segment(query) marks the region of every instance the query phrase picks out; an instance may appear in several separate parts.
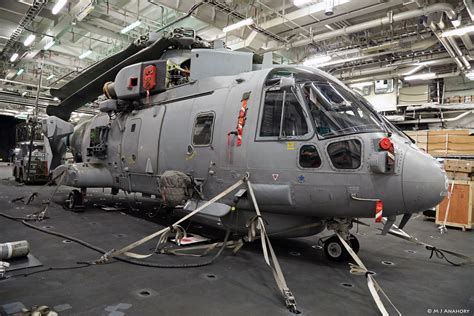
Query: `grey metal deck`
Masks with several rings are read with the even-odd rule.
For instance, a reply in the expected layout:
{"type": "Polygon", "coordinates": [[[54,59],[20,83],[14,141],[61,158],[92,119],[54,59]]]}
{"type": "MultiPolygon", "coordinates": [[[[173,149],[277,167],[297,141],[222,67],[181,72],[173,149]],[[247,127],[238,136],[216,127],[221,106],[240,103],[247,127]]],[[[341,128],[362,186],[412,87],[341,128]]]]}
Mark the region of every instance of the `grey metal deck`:
{"type": "MultiPolygon", "coordinates": [[[[63,315],[291,315],[286,309],[262,256],[259,242],[245,245],[236,256],[227,251],[213,264],[205,267],[185,269],[163,269],[142,267],[121,262],[70,270],[55,270],[26,276],[18,276],[0,281],[0,315],[9,315],[21,306],[46,305],[56,308],[63,315]],[[144,290],[150,295],[140,295],[144,290]]],[[[418,246],[391,236],[379,236],[373,221],[371,227],[359,226],[360,256],[368,268],[376,272],[375,278],[403,315],[426,315],[428,309],[469,309],[468,315],[474,315],[474,266],[454,267],[439,259],[429,259],[429,252],[418,246]],[[381,261],[391,261],[394,265],[384,265],[381,261]]],[[[370,295],[364,277],[350,274],[348,263],[334,263],[327,260],[322,250],[313,247],[319,239],[315,236],[310,238],[275,240],[273,243],[290,288],[293,292],[302,315],[379,315],[370,295]],[[352,284],[347,288],[343,283],[352,284]]],[[[118,248],[158,230],[162,226],[154,221],[142,219],[132,211],[120,212],[106,212],[93,205],[98,204],[112,205],[115,201],[127,206],[123,195],[112,196],[95,189],[90,195],[88,205],[83,213],[74,213],[63,209],[60,205],[52,204],[48,212],[50,218],[33,224],[76,237],[105,249],[118,248]]],[[[10,276],[40,270],[49,267],[74,267],[77,261],[96,260],[100,254],[75,243],[65,243],[63,239],[28,228],[21,223],[0,217],[0,242],[27,239],[31,245],[31,253],[43,263],[43,267],[10,272],[10,276]]],[[[444,235],[439,234],[434,223],[419,216],[408,223],[406,230],[427,243],[474,256],[474,232],[451,229],[444,235]]],[[[0,180],[0,212],[22,217],[39,209],[42,201],[48,198],[54,187],[49,187],[29,206],[9,201],[14,198],[32,192],[38,186],[17,186],[12,180],[0,180]]],[[[194,262],[205,259],[156,255],[150,261],[164,263],[194,262]]],[[[60,189],[54,200],[59,203],[70,190],[64,187],[60,189]]],[[[146,253],[155,247],[155,240],[139,248],[137,252],[146,253]]],[[[192,230],[197,233],[209,234],[205,227],[191,223],[192,230]]],[[[0,166],[0,178],[8,177],[9,167],[0,166]]],[[[154,206],[145,200],[138,208],[149,210],[154,206]]],[[[211,231],[210,234],[222,238],[222,232],[211,231]]]]}

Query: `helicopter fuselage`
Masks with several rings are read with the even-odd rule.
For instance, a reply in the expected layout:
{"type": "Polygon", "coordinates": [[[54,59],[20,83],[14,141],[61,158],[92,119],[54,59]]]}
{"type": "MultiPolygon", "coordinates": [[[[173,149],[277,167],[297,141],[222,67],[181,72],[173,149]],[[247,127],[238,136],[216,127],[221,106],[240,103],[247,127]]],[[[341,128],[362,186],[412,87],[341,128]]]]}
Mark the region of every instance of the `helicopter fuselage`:
{"type": "MultiPolygon", "coordinates": [[[[446,175],[437,161],[414,145],[408,138],[372,110],[354,106],[363,101],[340,82],[330,76],[312,68],[289,66],[243,73],[238,75],[206,78],[170,89],[162,93],[141,99],[132,110],[112,114],[103,113],[77,126],[71,138],[73,153],[79,162],[71,166],[61,165],[54,173],[68,168],[65,184],[77,187],[107,187],[161,197],[159,178],[166,170],[178,170],[198,181],[202,187],[201,198],[210,199],[248,173],[261,209],[274,223],[275,230],[336,218],[375,218],[377,200],[382,202],[384,216],[418,212],[434,206],[443,199],[447,191],[446,175]],[[272,79],[282,72],[297,73],[295,84],[285,86],[272,79]],[[90,149],[102,142],[101,151],[90,149]]],[[[253,207],[249,198],[245,196],[236,199],[231,194],[221,202],[235,207],[243,216],[230,212],[221,218],[222,224],[241,228],[252,214],[253,207]]],[[[299,235],[309,235],[325,229],[322,225],[299,235]]]]}

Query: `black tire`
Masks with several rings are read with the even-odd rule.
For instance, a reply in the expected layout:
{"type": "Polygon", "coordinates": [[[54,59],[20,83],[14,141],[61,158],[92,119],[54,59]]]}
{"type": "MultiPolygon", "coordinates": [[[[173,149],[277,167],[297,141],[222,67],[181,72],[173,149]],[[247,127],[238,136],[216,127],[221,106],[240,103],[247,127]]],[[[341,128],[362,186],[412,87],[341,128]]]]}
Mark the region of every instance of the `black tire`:
{"type": "Polygon", "coordinates": [[[66,202],[66,208],[72,210],[76,210],[78,206],[82,206],[83,204],[83,197],[80,191],[76,190],[72,190],[70,193],[66,202]]]}
{"type": "Polygon", "coordinates": [[[351,247],[356,254],[358,253],[360,249],[360,245],[358,240],[354,235],[350,234],[349,239],[351,247]]]}
{"type": "MultiPolygon", "coordinates": [[[[349,253],[339,239],[338,236],[334,235],[326,240],[324,243],[324,252],[327,258],[330,260],[339,262],[348,261],[351,257],[349,253]]],[[[358,253],[360,246],[359,242],[355,236],[351,234],[349,237],[349,240],[351,247],[355,253],[358,253]]]]}

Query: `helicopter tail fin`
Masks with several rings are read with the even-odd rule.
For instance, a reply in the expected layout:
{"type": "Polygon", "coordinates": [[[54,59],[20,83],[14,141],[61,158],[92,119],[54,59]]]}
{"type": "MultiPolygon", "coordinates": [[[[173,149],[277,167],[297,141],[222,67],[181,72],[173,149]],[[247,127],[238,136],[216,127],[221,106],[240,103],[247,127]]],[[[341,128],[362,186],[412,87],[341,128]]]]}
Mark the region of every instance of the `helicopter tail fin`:
{"type": "Polygon", "coordinates": [[[74,126],[72,124],[54,116],[51,116],[43,120],[43,130],[45,147],[47,154],[48,170],[52,170],[61,164],[66,151],[68,136],[72,134],[74,130],[74,126]]]}

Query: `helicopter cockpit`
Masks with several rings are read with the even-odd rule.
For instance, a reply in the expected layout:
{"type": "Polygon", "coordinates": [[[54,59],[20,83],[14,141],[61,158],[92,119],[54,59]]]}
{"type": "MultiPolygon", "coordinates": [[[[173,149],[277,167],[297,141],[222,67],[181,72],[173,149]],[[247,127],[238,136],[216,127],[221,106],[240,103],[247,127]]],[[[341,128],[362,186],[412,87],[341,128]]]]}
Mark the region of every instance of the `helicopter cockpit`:
{"type": "MultiPolygon", "coordinates": [[[[383,119],[364,98],[325,76],[304,69],[294,68],[290,69],[280,68],[271,71],[266,82],[273,82],[278,78],[293,78],[296,84],[283,93],[270,90],[266,93],[265,103],[274,102],[283,102],[284,97],[285,109],[282,119],[282,137],[302,135],[308,132],[303,113],[295,104],[299,104],[308,109],[315,126],[315,130],[319,138],[323,139],[360,133],[395,133],[406,138],[401,132],[383,119]]],[[[281,123],[276,122],[271,126],[263,127],[260,136],[278,135],[281,123]]]]}

